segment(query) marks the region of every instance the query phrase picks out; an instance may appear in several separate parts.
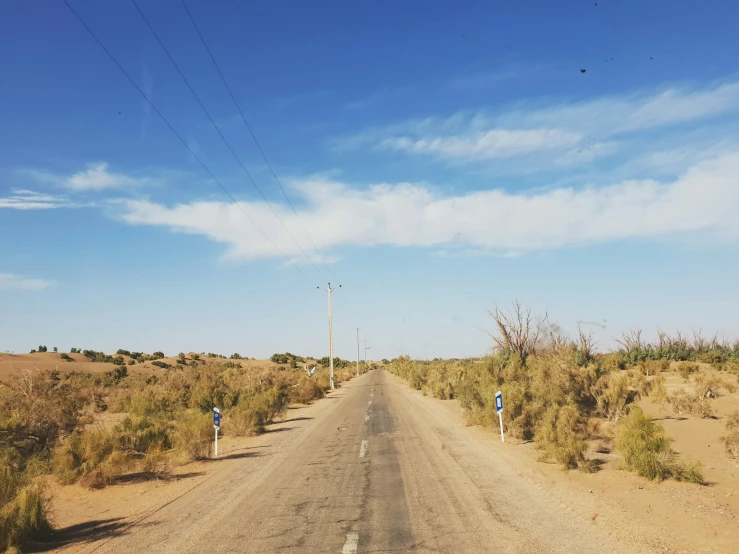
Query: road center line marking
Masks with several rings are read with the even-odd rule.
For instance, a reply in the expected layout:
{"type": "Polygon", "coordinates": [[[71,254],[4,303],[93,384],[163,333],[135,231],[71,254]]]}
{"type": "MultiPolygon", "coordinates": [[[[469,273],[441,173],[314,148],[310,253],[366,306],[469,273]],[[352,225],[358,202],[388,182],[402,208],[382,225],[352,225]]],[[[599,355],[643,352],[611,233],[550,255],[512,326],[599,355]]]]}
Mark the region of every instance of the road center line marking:
{"type": "MultiPolygon", "coordinates": [[[[359,456],[361,458],[365,457],[367,450],[368,446],[368,442],[367,440],[363,440],[361,444],[359,456]]],[[[355,550],[353,551],[356,551],[356,542],[355,545],[355,550]]]]}
{"type": "Polygon", "coordinates": [[[349,533],[346,537],[346,541],[344,545],[342,550],[342,554],[354,554],[357,552],[358,544],[358,540],[359,538],[357,533],[349,533]]]}

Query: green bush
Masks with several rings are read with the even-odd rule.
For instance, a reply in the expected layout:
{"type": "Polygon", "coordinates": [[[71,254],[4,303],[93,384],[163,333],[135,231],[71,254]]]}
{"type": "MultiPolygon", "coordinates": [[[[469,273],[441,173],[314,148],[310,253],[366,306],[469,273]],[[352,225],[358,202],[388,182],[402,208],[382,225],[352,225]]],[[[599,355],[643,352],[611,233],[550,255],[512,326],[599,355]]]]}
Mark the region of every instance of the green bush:
{"type": "Polygon", "coordinates": [[[61,355],[60,353],[60,358],[65,361],[72,362],[73,360],[68,354],[64,353],[62,353],[61,355]]]}
{"type": "Polygon", "coordinates": [[[703,479],[699,463],[689,464],[681,463],[672,449],[669,440],[666,436],[662,425],[647,418],[641,409],[636,406],[625,418],[617,430],[615,444],[617,450],[621,453],[625,467],[631,471],[650,480],[661,481],[667,479],[672,479],[701,484],[703,479]]]}

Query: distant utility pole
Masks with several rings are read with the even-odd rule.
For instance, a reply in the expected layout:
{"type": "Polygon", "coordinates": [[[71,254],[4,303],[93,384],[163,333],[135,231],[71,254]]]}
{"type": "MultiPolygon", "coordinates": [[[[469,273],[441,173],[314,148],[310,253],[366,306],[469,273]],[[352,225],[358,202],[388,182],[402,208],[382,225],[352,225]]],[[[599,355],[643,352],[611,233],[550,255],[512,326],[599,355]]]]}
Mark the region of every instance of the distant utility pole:
{"type": "MultiPolygon", "coordinates": [[[[332,316],[331,293],[334,290],[331,286],[329,282],[327,289],[328,299],[328,314],[329,336],[329,353],[330,375],[330,383],[331,389],[335,389],[334,380],[333,350],[332,329],[332,316]]],[[[341,288],[341,285],[338,286],[341,288]]]]}
{"type": "Polygon", "coordinates": [[[359,377],[360,373],[359,367],[360,357],[360,349],[359,334],[360,328],[356,328],[357,338],[357,353],[356,372],[356,376],[359,377]]]}
{"type": "Polygon", "coordinates": [[[367,351],[372,349],[372,346],[368,347],[366,343],[368,342],[365,339],[365,367],[368,371],[367,353],[367,351]]]}

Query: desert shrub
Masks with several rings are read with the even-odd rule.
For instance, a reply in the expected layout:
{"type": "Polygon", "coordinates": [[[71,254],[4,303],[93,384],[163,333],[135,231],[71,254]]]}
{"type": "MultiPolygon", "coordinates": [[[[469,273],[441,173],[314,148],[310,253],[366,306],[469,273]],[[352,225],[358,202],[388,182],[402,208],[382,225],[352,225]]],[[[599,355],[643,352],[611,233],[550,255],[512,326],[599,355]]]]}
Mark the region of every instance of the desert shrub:
{"type": "Polygon", "coordinates": [[[707,416],[711,415],[710,406],[703,398],[702,402],[694,392],[690,392],[683,389],[679,389],[667,395],[667,401],[675,412],[680,415],[686,415],[690,414],[694,415],[707,416]]]}
{"type": "Polygon", "coordinates": [[[322,398],[326,391],[313,379],[302,373],[298,379],[297,383],[289,390],[289,398],[290,402],[297,403],[306,404],[316,399],[322,398]]]}
{"type": "Polygon", "coordinates": [[[131,352],[127,350],[123,349],[118,349],[116,353],[118,355],[124,356],[123,355],[131,357],[131,352]]]}
{"type": "Polygon", "coordinates": [[[239,353],[235,353],[230,356],[230,359],[242,359],[241,355],[239,353]]]}
{"type": "Polygon", "coordinates": [[[80,411],[88,400],[75,385],[67,381],[58,381],[52,372],[35,369],[24,371],[8,380],[7,385],[0,385],[0,447],[13,449],[23,458],[50,451],[60,436],[73,430],[79,423],[80,411]]]}
{"type": "Polygon", "coordinates": [[[650,382],[651,386],[648,394],[651,401],[656,404],[663,404],[667,401],[668,395],[664,376],[660,375],[656,375],[650,382]]]}
{"type": "Polygon", "coordinates": [[[47,514],[47,499],[41,484],[36,477],[44,471],[35,470],[39,458],[24,459],[11,447],[0,451],[0,550],[18,549],[28,540],[39,537],[50,530],[47,514]]]}
{"type": "Polygon", "coordinates": [[[65,361],[72,362],[73,360],[68,354],[64,353],[63,352],[60,356],[61,359],[65,361]]]}
{"type": "Polygon", "coordinates": [[[134,359],[130,359],[127,363],[127,365],[132,366],[130,365],[134,365],[136,364],[136,360],[134,359]]]}
{"type": "Polygon", "coordinates": [[[617,450],[621,453],[625,467],[631,471],[650,480],[661,481],[667,479],[697,483],[703,483],[701,469],[699,463],[689,464],[681,463],[670,446],[670,442],[665,433],[662,425],[647,418],[641,409],[636,407],[624,418],[622,424],[617,428],[615,444],[617,450]]]}
{"type": "Polygon", "coordinates": [[[626,414],[631,405],[638,398],[638,391],[632,390],[629,374],[623,370],[602,375],[598,380],[592,389],[592,393],[596,399],[599,412],[604,417],[614,422],[618,422],[621,417],[626,414]]]}
{"type": "Polygon", "coordinates": [[[171,468],[170,459],[160,443],[152,443],[145,453],[141,461],[141,471],[158,475],[164,474],[169,472],[171,468]]]}
{"type": "Polygon", "coordinates": [[[71,484],[79,481],[84,485],[94,488],[99,488],[111,483],[114,478],[124,472],[128,466],[128,460],[126,455],[118,449],[117,439],[112,430],[101,427],[92,427],[84,430],[77,430],[67,437],[62,446],[55,450],[53,461],[53,470],[62,484],[71,484]]]}
{"type": "Polygon", "coordinates": [[[554,461],[562,465],[563,469],[589,468],[585,455],[587,448],[585,429],[586,422],[575,405],[568,404],[563,406],[553,405],[548,408],[537,428],[535,436],[536,446],[543,452],[539,460],[546,461],[554,461]]]}
{"type": "Polygon", "coordinates": [[[123,365],[115,368],[110,372],[107,372],[113,379],[115,383],[119,382],[128,375],[127,367],[123,365]]]}
{"type": "Polygon", "coordinates": [[[163,352],[161,351],[156,351],[151,355],[154,360],[160,359],[165,357],[163,352]]]}
{"type": "Polygon", "coordinates": [[[42,353],[46,353],[48,350],[46,346],[39,346],[38,348],[38,352],[42,353]]]}
{"type": "Polygon", "coordinates": [[[121,424],[117,425],[114,429],[120,448],[126,451],[132,452],[143,455],[155,446],[164,450],[168,449],[172,447],[172,442],[169,435],[171,426],[168,422],[161,419],[157,420],[146,417],[127,417],[121,424]]]}
{"type": "Polygon", "coordinates": [[[81,351],[81,349],[80,348],[76,348],[72,347],[74,348],[70,348],[70,353],[80,353],[81,351]]]}
{"type": "Polygon", "coordinates": [[[53,352],[56,353],[58,352],[58,349],[55,345],[53,348],[53,352]]]}
{"type": "Polygon", "coordinates": [[[188,460],[193,461],[205,458],[209,456],[214,438],[214,433],[211,414],[205,414],[197,410],[187,410],[180,414],[176,421],[174,432],[174,445],[177,450],[185,456],[188,460]]]}
{"type": "Polygon", "coordinates": [[[187,362],[185,354],[182,352],[178,353],[177,362],[179,364],[185,365],[187,362]]]}
{"type": "Polygon", "coordinates": [[[190,354],[191,359],[196,360],[200,360],[200,355],[196,353],[191,353],[193,354],[190,354]]]}
{"type": "Polygon", "coordinates": [[[678,367],[678,371],[682,378],[687,381],[693,373],[699,371],[699,366],[694,363],[682,362],[678,367]]]}
{"type": "MultiPolygon", "coordinates": [[[[40,484],[35,483],[25,485],[17,489],[12,497],[0,505],[0,549],[7,552],[20,552],[19,548],[31,539],[38,538],[50,531],[51,527],[48,519],[47,500],[40,484]]],[[[1,480],[5,476],[0,476],[1,480]]]]}
{"type": "Polygon", "coordinates": [[[154,366],[156,366],[165,369],[171,367],[170,365],[165,362],[159,361],[160,360],[155,360],[150,363],[154,366]]]}
{"type": "Polygon", "coordinates": [[[733,462],[738,463],[739,461],[739,410],[736,410],[727,417],[726,426],[727,434],[721,438],[728,456],[733,462]]]}

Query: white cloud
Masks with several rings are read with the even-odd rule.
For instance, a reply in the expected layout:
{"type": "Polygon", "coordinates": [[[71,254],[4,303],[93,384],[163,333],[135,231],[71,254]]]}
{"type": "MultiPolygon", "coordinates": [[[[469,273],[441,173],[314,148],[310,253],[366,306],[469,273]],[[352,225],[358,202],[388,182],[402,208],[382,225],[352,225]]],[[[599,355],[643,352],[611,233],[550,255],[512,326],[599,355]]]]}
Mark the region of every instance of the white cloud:
{"type": "MultiPolygon", "coordinates": [[[[318,178],[293,183],[308,202],[300,215],[318,248],[324,250],[345,246],[370,246],[431,247],[444,250],[481,251],[506,255],[631,239],[653,239],[707,232],[734,240],[739,239],[739,182],[739,152],[697,163],[672,182],[662,183],[652,180],[625,181],[601,188],[558,188],[544,192],[512,193],[501,190],[484,190],[457,196],[443,196],[423,184],[378,184],[360,191],[341,183],[318,178]]],[[[180,232],[204,235],[229,247],[228,256],[247,259],[280,256],[277,252],[249,222],[235,205],[221,202],[198,202],[170,207],[147,201],[121,201],[123,220],[131,224],[161,226],[180,232]]],[[[295,245],[265,205],[257,202],[245,202],[241,205],[288,256],[299,254],[295,245]]],[[[285,208],[276,207],[296,238],[304,237],[297,221],[285,208]]]]}
{"type": "Polygon", "coordinates": [[[62,185],[74,191],[100,190],[121,187],[134,187],[143,184],[146,180],[133,178],[122,174],[113,173],[108,171],[108,164],[104,162],[89,164],[87,170],[76,173],[62,180],[62,185]]]}
{"type": "Polygon", "coordinates": [[[0,197],[0,208],[5,208],[21,210],[53,209],[56,208],[69,207],[70,205],[64,197],[50,195],[29,190],[13,190],[11,195],[6,197],[0,197]]]}
{"type": "Polygon", "coordinates": [[[31,278],[28,278],[8,273],[0,273],[0,290],[24,290],[37,291],[45,289],[55,285],[55,281],[31,278]]]}

